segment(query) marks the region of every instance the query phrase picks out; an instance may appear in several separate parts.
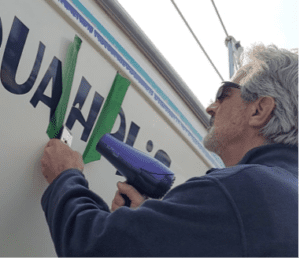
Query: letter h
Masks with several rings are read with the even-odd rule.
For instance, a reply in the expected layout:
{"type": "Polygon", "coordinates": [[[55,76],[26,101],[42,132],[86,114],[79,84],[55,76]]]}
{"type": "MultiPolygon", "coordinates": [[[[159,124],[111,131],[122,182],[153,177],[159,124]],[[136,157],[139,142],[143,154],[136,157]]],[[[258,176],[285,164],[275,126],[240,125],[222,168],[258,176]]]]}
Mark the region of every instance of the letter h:
{"type": "Polygon", "coordinates": [[[104,99],[101,95],[96,92],[95,93],[87,121],[86,122],[81,112],[81,110],[84,104],[88,94],[91,88],[91,86],[83,76],[75,99],[71,111],[67,120],[66,126],[67,126],[71,131],[73,127],[76,120],[78,120],[84,128],[84,130],[80,139],[86,142],[87,141],[98,115],[104,99]],[[79,109],[75,107],[78,103],[79,105],[79,109]]]}

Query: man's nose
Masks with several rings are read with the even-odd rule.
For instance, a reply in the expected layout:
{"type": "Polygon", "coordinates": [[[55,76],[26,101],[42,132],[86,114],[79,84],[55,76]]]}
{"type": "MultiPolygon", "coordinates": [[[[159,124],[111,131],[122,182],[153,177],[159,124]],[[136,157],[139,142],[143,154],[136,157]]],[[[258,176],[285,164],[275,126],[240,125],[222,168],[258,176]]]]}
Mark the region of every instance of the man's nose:
{"type": "Polygon", "coordinates": [[[218,106],[217,102],[216,101],[214,102],[207,107],[206,110],[207,113],[212,116],[214,115],[216,110],[218,106]]]}

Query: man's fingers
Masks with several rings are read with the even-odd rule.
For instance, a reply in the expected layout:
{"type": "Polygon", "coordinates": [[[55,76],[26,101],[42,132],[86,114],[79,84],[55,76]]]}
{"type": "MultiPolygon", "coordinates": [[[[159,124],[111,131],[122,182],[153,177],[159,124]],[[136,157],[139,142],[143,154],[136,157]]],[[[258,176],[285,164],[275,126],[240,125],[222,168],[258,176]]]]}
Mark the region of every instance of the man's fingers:
{"type": "Polygon", "coordinates": [[[118,184],[117,185],[120,192],[121,193],[127,195],[127,196],[131,201],[131,206],[129,206],[134,208],[140,206],[145,200],[145,199],[133,186],[129,185],[126,183],[118,182],[118,184]]]}
{"type": "Polygon", "coordinates": [[[125,182],[118,182],[117,185],[119,189],[119,190],[123,192],[123,191],[127,193],[125,194],[129,193],[134,194],[134,193],[138,193],[138,192],[133,186],[128,184],[125,182]]]}
{"type": "Polygon", "coordinates": [[[84,164],[82,156],[79,152],[72,150],[68,145],[64,144],[61,140],[57,139],[52,139],[48,141],[46,146],[41,160],[42,168],[42,173],[46,178],[49,184],[56,178],[65,170],[74,168],[80,170],[82,173],[84,169],[84,164]]]}
{"type": "Polygon", "coordinates": [[[117,185],[120,192],[121,193],[122,193],[128,196],[129,199],[131,199],[131,198],[136,196],[138,195],[142,196],[138,192],[133,186],[129,185],[126,183],[118,182],[117,185]]]}
{"type": "Polygon", "coordinates": [[[115,195],[114,199],[112,203],[112,211],[114,211],[120,207],[124,206],[125,204],[125,202],[121,195],[119,191],[117,191],[115,195]]]}
{"type": "Polygon", "coordinates": [[[117,191],[115,197],[115,201],[118,206],[123,206],[125,204],[125,200],[124,199],[121,195],[119,191],[117,191]]]}
{"type": "Polygon", "coordinates": [[[126,183],[118,182],[117,184],[118,190],[115,195],[115,197],[112,203],[112,209],[111,207],[112,212],[121,207],[125,205],[125,201],[121,194],[128,195],[126,196],[130,199],[131,203],[130,207],[132,208],[136,208],[140,206],[145,200],[146,198],[139,193],[134,187],[126,183]]]}
{"type": "Polygon", "coordinates": [[[55,141],[56,142],[60,140],[54,138],[52,139],[50,139],[47,144],[46,147],[48,147],[54,145],[55,141]]]}

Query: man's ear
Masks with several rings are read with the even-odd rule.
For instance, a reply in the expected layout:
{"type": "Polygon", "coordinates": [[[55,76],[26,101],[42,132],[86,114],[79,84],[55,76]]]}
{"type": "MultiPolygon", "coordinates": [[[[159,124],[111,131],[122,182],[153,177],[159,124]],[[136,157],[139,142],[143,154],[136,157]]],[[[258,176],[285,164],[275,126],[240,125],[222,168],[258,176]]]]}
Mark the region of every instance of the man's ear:
{"type": "Polygon", "coordinates": [[[260,128],[266,125],[272,117],[273,115],[273,110],[274,110],[276,106],[274,98],[269,96],[267,97],[262,97],[253,103],[251,109],[251,113],[249,121],[249,125],[250,125],[256,128],[260,128]]]}

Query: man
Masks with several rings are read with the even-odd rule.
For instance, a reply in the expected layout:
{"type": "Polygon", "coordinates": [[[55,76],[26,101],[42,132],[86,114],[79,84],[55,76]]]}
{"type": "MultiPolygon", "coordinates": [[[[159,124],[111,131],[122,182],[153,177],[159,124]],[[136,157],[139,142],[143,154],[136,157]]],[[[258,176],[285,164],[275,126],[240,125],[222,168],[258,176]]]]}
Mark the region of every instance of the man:
{"type": "Polygon", "coordinates": [[[95,256],[184,257],[235,257],[285,257],[298,255],[298,55],[272,46],[256,45],[249,51],[248,60],[236,74],[231,82],[223,83],[217,94],[215,102],[208,107],[207,111],[211,116],[211,127],[204,141],[205,148],[219,155],[227,167],[223,169],[210,169],[205,176],[193,178],[171,190],[162,200],[146,200],[132,187],[125,183],[118,183],[118,189],[112,205],[112,213],[101,198],[89,190],[87,182],[82,174],[83,164],[81,155],[71,150],[59,140],[50,140],[45,149],[42,161],[43,173],[50,184],[42,199],[42,204],[58,256],[95,256]],[[124,201],[119,193],[124,193],[131,199],[133,208],[123,207],[124,201]]]}

